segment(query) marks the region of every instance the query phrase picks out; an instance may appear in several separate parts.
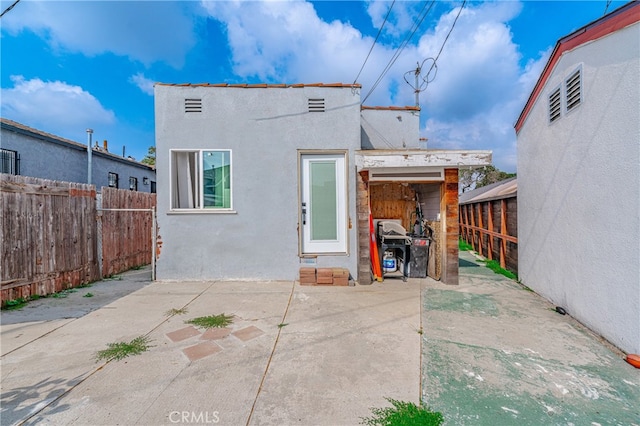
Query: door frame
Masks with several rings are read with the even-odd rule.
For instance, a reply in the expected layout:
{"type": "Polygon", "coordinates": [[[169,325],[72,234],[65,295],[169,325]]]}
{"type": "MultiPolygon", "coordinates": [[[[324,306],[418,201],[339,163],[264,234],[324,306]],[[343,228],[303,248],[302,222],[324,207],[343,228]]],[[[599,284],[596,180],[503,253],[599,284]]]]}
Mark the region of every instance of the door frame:
{"type": "Polygon", "coordinates": [[[298,196],[298,256],[302,258],[307,257],[313,257],[330,255],[334,256],[338,255],[343,256],[348,256],[350,252],[349,223],[350,223],[349,209],[350,205],[349,192],[349,184],[350,180],[349,171],[349,159],[348,150],[344,149],[314,150],[297,149],[297,174],[298,196]],[[333,252],[304,252],[303,242],[302,213],[303,192],[302,157],[308,155],[340,155],[344,157],[344,215],[345,221],[344,225],[345,245],[345,251],[333,252]]]}

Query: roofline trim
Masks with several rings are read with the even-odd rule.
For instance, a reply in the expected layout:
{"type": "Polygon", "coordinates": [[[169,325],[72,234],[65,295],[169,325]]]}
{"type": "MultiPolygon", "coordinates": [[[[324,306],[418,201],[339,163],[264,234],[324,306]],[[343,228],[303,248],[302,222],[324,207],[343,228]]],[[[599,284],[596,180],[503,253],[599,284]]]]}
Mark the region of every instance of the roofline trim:
{"type": "Polygon", "coordinates": [[[539,96],[554,67],[564,53],[589,42],[599,39],[640,21],[640,13],[635,13],[631,10],[640,6],[640,1],[632,1],[605,16],[594,21],[566,36],[558,40],[554,49],[538,80],[514,126],[517,135],[520,131],[535,102],[539,96]]]}
{"type": "Polygon", "coordinates": [[[207,87],[230,88],[244,88],[248,89],[255,88],[302,88],[311,87],[334,88],[361,88],[361,84],[329,83],[314,83],[306,84],[302,83],[292,84],[269,84],[265,83],[255,84],[240,83],[236,84],[224,83],[166,83],[157,82],[153,85],[162,86],[187,87],[207,87]]]}

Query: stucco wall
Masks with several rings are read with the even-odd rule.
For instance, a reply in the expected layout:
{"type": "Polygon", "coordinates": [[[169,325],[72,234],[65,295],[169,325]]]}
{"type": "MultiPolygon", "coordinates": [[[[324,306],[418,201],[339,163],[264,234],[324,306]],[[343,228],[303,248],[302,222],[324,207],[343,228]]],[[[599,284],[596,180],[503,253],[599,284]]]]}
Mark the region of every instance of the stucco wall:
{"type": "Polygon", "coordinates": [[[605,37],[578,47],[566,53],[558,62],[542,92],[518,135],[518,206],[519,274],[522,282],[556,304],[564,307],[571,315],[627,352],[640,353],[640,263],[638,255],[640,230],[640,155],[639,151],[640,131],[640,63],[639,56],[640,26],[636,24],[605,37]],[[578,68],[582,67],[582,105],[549,125],[547,104],[549,93],[578,68]]]}
{"type": "Polygon", "coordinates": [[[364,109],[361,111],[362,123],[362,149],[387,149],[420,148],[418,139],[419,131],[419,120],[420,112],[412,110],[386,109],[364,109]]]}
{"type": "MultiPolygon", "coordinates": [[[[20,175],[61,181],[87,183],[87,154],[86,147],[79,145],[58,144],[41,138],[22,133],[18,133],[2,127],[0,138],[2,148],[17,151],[20,156],[20,175]]],[[[147,177],[151,181],[155,181],[155,171],[147,166],[135,163],[129,160],[106,155],[92,151],[92,182],[98,191],[103,186],[108,186],[108,172],[119,174],[119,189],[129,189],[129,177],[136,177],[138,181],[138,191],[150,192],[151,184],[143,185],[143,178],[147,177]]]]}
{"type": "Polygon", "coordinates": [[[358,89],[309,87],[279,88],[245,88],[194,86],[189,87],[156,85],[155,92],[158,187],[158,222],[163,243],[161,254],[157,262],[157,278],[163,280],[201,280],[222,279],[253,280],[295,280],[300,267],[298,229],[299,204],[298,169],[298,150],[343,149],[348,150],[348,203],[351,226],[348,232],[349,255],[317,256],[317,267],[345,267],[357,279],[357,219],[355,207],[355,172],[354,151],[360,148],[360,94],[358,89]],[[233,213],[175,213],[170,210],[170,149],[232,149],[233,213]],[[203,113],[184,113],[184,98],[201,98],[203,113]],[[326,112],[308,112],[307,98],[325,98],[326,112]]]}

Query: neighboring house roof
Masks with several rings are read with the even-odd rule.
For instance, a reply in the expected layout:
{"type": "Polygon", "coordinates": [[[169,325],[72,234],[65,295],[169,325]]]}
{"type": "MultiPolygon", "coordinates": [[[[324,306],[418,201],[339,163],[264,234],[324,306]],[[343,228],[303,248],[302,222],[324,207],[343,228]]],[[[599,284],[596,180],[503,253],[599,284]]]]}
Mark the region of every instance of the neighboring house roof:
{"type": "Polygon", "coordinates": [[[294,88],[315,87],[338,88],[361,88],[361,84],[328,83],[295,84],[238,84],[218,83],[214,84],[208,83],[196,83],[198,84],[188,83],[175,84],[169,83],[161,83],[159,82],[154,85],[168,86],[189,87],[216,87],[239,88],[294,88]]]}
{"type": "Polygon", "coordinates": [[[470,191],[462,193],[459,197],[459,205],[468,204],[486,201],[515,197],[517,196],[517,177],[513,177],[508,179],[470,191]]]}
{"type": "MultiPolygon", "coordinates": [[[[68,147],[73,149],[86,151],[87,145],[83,144],[58,136],[36,129],[27,126],[9,119],[0,117],[0,126],[4,129],[36,138],[41,140],[68,147]]],[[[155,167],[147,164],[143,163],[111,153],[100,148],[94,148],[91,154],[100,156],[128,164],[149,169],[155,171],[155,167]]]]}
{"type": "Polygon", "coordinates": [[[551,74],[554,67],[564,53],[584,44],[598,39],[615,32],[630,25],[640,21],[640,1],[632,1],[597,20],[560,39],[557,43],[547,63],[514,127],[517,133],[518,133],[551,74]]]}

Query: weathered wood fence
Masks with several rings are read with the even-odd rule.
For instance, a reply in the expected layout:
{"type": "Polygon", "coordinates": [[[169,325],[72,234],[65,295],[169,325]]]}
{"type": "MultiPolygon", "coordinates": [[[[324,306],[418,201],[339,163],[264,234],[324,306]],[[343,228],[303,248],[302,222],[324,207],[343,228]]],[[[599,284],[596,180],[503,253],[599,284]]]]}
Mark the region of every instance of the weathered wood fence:
{"type": "Polygon", "coordinates": [[[98,217],[101,224],[102,268],[102,276],[106,277],[135,267],[152,263],[153,244],[152,237],[153,215],[152,211],[156,205],[156,195],[154,194],[103,187],[101,193],[102,206],[98,217]]]}
{"type": "MultiPolygon", "coordinates": [[[[116,212],[104,211],[101,218],[98,217],[95,186],[91,185],[48,180],[29,177],[0,174],[0,195],[2,219],[0,230],[1,254],[0,272],[2,304],[10,300],[38,295],[42,296],[92,282],[137,266],[151,263],[152,251],[152,212],[116,212]],[[102,260],[103,272],[99,266],[102,260]]],[[[102,205],[117,208],[151,209],[155,206],[156,194],[102,188],[102,205]]]]}
{"type": "Polygon", "coordinates": [[[515,195],[505,198],[493,199],[464,203],[459,205],[460,237],[469,244],[481,255],[490,260],[498,260],[501,267],[509,270],[517,274],[518,269],[517,246],[517,199],[515,195]]]}

